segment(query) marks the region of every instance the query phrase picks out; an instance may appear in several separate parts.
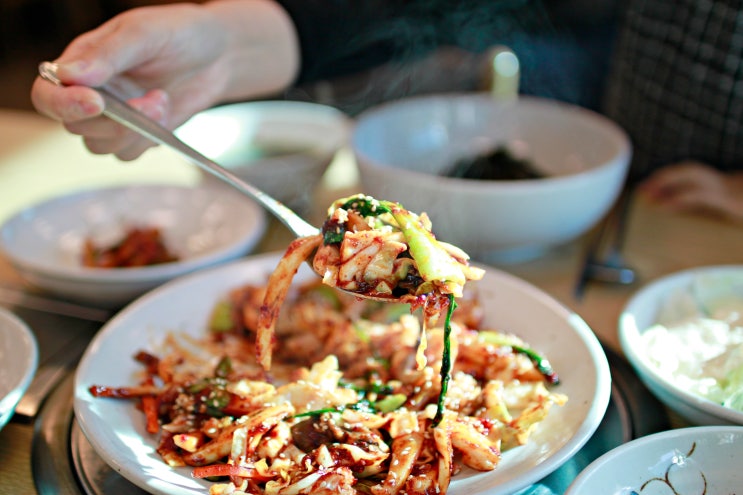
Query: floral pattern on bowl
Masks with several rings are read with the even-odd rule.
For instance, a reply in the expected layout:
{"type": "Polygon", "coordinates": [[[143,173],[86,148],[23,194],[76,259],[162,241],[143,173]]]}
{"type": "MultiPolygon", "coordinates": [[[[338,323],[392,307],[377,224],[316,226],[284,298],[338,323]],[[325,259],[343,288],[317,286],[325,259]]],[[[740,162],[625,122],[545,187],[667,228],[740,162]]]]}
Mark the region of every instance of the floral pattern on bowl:
{"type": "Polygon", "coordinates": [[[687,453],[676,451],[672,456],[662,476],[656,476],[645,481],[638,490],[631,490],[630,495],[645,495],[664,494],[669,493],[675,495],[707,495],[707,478],[702,468],[691,458],[695,451],[697,446],[696,442],[693,442],[687,453]]]}
{"type": "Polygon", "coordinates": [[[639,438],[614,449],[593,462],[571,484],[564,495],[743,495],[743,426],[705,426],[675,429],[639,438]]]}

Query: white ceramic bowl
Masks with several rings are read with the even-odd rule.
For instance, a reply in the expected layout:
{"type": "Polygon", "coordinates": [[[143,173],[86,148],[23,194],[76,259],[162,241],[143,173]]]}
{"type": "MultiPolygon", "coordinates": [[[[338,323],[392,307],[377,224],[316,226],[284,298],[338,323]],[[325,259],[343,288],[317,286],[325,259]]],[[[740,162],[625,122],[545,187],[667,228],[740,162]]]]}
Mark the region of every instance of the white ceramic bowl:
{"type": "Polygon", "coordinates": [[[202,268],[238,258],[251,250],[261,238],[266,226],[265,212],[253,201],[235,191],[207,186],[195,187],[164,185],[130,185],[118,187],[87,190],[52,199],[21,211],[9,219],[0,229],[0,249],[24,278],[32,285],[73,301],[107,307],[118,307],[170,279],[202,268]],[[81,255],[86,237],[99,245],[109,245],[124,237],[128,227],[159,227],[166,246],[180,258],[174,262],[132,268],[95,268],[82,266],[81,255]]]}
{"type": "Polygon", "coordinates": [[[36,340],[32,332],[25,322],[9,311],[0,306],[0,430],[7,423],[14,414],[15,408],[32,381],[38,365],[38,348],[36,340]]]}
{"type": "Polygon", "coordinates": [[[429,213],[438,237],[465,249],[473,258],[485,261],[520,261],[538,256],[548,248],[574,239],[592,227],[610,208],[622,188],[631,155],[631,146],[626,134],[607,118],[587,110],[550,100],[529,97],[497,102],[487,94],[470,93],[407,98],[370,109],[359,116],[351,141],[365,193],[379,198],[397,201],[412,211],[429,213]],[[531,160],[547,178],[505,181],[447,178],[440,175],[460,158],[475,155],[503,145],[517,156],[531,160]]]}
{"type": "Polygon", "coordinates": [[[643,332],[657,323],[668,327],[683,319],[703,313],[701,309],[735,297],[740,302],[738,306],[743,306],[743,266],[732,265],[703,267],[681,271],[652,281],[635,293],[626,304],[620,316],[618,333],[621,346],[626,357],[647,387],[666,405],[692,424],[699,425],[728,424],[743,425],[743,412],[728,408],[683,388],[661,373],[648,357],[642,337],[643,332]]]}
{"type": "Polygon", "coordinates": [[[175,131],[177,136],[203,154],[240,177],[293,208],[302,209],[306,207],[313,191],[339,149],[347,144],[352,121],[339,110],[329,106],[307,102],[289,101],[255,101],[224,105],[206,110],[195,115],[175,131]]]}
{"type": "Polygon", "coordinates": [[[667,431],[639,438],[613,449],[590,464],[571,484],[564,495],[643,495],[732,494],[739,493],[743,484],[743,471],[740,466],[743,441],[743,426],[708,426],[685,428],[667,431]]]}
{"type": "MultiPolygon", "coordinates": [[[[189,468],[172,468],[166,465],[156,452],[157,439],[146,433],[143,416],[133,402],[93,398],[87,389],[91,384],[126,385],[138,374],[138,365],[131,356],[143,346],[156,346],[173,330],[196,336],[203,336],[215,305],[232,289],[248,282],[261,283],[274,270],[279,259],[278,253],[268,253],[180,278],[151,291],[128,306],[102,328],[84,354],[76,371],[75,386],[75,414],[82,429],[99,455],[119,473],[149,493],[201,495],[208,492],[209,482],[192,478],[189,468]]],[[[470,283],[481,299],[489,303],[483,307],[486,326],[514,332],[550,358],[551,364],[560,375],[560,383],[555,390],[570,397],[565,405],[551,409],[546,419],[535,428],[526,445],[506,451],[496,470],[483,473],[465,469],[453,478],[449,495],[509,495],[542,479],[576,454],[597,429],[609,403],[611,384],[608,361],[595,335],[580,317],[544,292],[524,281],[497,269],[488,269],[483,280],[470,283]]],[[[307,265],[303,263],[297,274],[296,282],[317,278],[307,265]]]]}

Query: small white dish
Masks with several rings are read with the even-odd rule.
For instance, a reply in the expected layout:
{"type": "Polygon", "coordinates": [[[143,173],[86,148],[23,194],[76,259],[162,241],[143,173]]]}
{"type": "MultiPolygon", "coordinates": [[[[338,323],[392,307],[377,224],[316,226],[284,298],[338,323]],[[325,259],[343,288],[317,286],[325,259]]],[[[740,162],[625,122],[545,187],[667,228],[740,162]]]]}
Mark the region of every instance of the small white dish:
{"type": "MultiPolygon", "coordinates": [[[[347,144],[352,125],[352,120],[339,110],[331,106],[308,102],[279,100],[275,101],[255,101],[227,104],[205,110],[195,115],[174,132],[177,136],[192,147],[238,176],[296,210],[307,209],[313,198],[312,194],[338,150],[347,144]]],[[[217,181],[210,175],[204,175],[207,181],[217,181]]]]}
{"type": "Polygon", "coordinates": [[[85,190],[49,200],[21,211],[9,219],[0,229],[0,249],[29,284],[67,299],[97,306],[120,307],[145,292],[177,276],[244,256],[258,243],[266,227],[266,214],[254,201],[231,189],[206,186],[196,187],[147,184],[85,190]],[[83,266],[81,257],[86,237],[99,245],[108,245],[124,237],[129,227],[158,227],[168,248],[180,258],[174,262],[131,268],[100,268],[83,266]]]}
{"type": "Polygon", "coordinates": [[[13,415],[18,403],[28,388],[35,374],[38,364],[38,347],[34,335],[25,322],[9,311],[0,306],[0,430],[4,427],[13,415]]]}
{"type": "Polygon", "coordinates": [[[675,321],[681,321],[703,311],[702,305],[717,304],[732,297],[738,301],[739,307],[743,307],[743,265],[700,267],[679,272],[654,280],[640,289],[629,299],[620,316],[618,329],[620,344],[626,357],[648,389],[666,405],[693,425],[743,425],[743,412],[726,407],[682,387],[660,372],[648,357],[642,335],[648,328],[657,323],[670,324],[675,321]]]}
{"type": "MultiPolygon", "coordinates": [[[[158,345],[169,331],[203,337],[213,306],[231,289],[249,282],[260,283],[275,269],[280,255],[270,253],[184,277],[152,291],[125,308],[101,329],[84,354],[76,373],[74,409],[81,428],[96,451],[112,468],[143,489],[154,494],[202,495],[208,492],[209,482],[191,478],[190,468],[171,468],[164,463],[156,451],[157,439],[146,433],[141,413],[132,402],[94,398],[87,389],[92,385],[130,385],[140,368],[132,357],[136,351],[158,345]]],[[[494,328],[511,330],[549,357],[552,365],[560,375],[561,384],[554,390],[569,395],[566,405],[553,408],[524,446],[507,451],[496,470],[485,473],[465,471],[454,478],[448,493],[452,495],[502,495],[511,494],[542,479],[572,457],[596,431],[608,406],[611,387],[608,361],[595,335],[579,316],[540,290],[524,281],[499,270],[488,268],[484,279],[477,283],[479,295],[485,301],[486,323],[494,328]]],[[[306,281],[315,276],[304,263],[296,277],[297,282],[306,281]]]]}
{"type": "Polygon", "coordinates": [[[639,438],[614,449],[595,460],[570,485],[565,495],[651,495],[732,494],[739,493],[743,484],[743,473],[741,469],[743,453],[743,426],[706,426],[670,430],[639,438]]]}

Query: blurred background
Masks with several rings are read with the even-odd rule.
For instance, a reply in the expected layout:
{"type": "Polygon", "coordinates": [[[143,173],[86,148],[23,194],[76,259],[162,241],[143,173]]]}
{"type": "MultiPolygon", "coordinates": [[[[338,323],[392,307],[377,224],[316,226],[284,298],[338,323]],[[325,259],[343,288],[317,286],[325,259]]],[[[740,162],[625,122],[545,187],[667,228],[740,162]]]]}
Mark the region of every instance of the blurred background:
{"type": "Polygon", "coordinates": [[[152,1],[122,0],[0,0],[0,82],[0,107],[24,110],[33,110],[29,95],[32,82],[36,75],[39,61],[56,58],[64,48],[76,35],[93,28],[117,13],[133,7],[151,4],[176,3],[170,0],[152,1]]]}
{"type": "MultiPolygon", "coordinates": [[[[615,35],[619,0],[551,0],[535,11],[509,21],[508,26],[500,26],[505,34],[503,42],[513,48],[522,60],[522,89],[524,93],[554,98],[598,110],[615,35]],[[569,74],[569,80],[562,79],[554,74],[569,74]]],[[[457,34],[456,45],[419,56],[410,47],[411,55],[395,62],[328,82],[300,85],[279,96],[289,99],[313,101],[333,105],[353,115],[374,104],[408,95],[451,90],[468,91],[482,86],[488,55],[492,26],[468,21],[465,32],[457,34]]],[[[176,0],[0,0],[0,76],[1,80],[0,107],[32,111],[29,94],[39,61],[56,58],[75,36],[95,27],[121,11],[140,6],[172,3],[176,0]]],[[[521,0],[510,0],[504,3],[520,8],[521,0]]]]}

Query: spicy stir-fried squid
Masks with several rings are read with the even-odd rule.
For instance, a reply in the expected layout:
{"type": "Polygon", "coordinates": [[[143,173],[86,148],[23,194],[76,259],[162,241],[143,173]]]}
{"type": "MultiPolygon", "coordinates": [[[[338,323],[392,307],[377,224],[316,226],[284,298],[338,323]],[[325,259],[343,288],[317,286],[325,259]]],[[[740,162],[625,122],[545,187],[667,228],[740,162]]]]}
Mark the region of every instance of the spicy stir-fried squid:
{"type": "Polygon", "coordinates": [[[210,495],[247,494],[295,495],[304,494],[445,494],[453,476],[465,468],[486,472],[497,468],[503,451],[524,444],[554,404],[562,405],[568,398],[549,389],[558,379],[546,360],[514,335],[482,328],[482,311],[475,295],[464,293],[451,317],[451,381],[441,418],[436,422],[445,332],[440,325],[429,327],[425,366],[417,368],[412,361],[422,330],[420,309],[412,314],[408,305],[365,301],[334,290],[318,281],[290,291],[276,321],[275,360],[270,381],[254,353],[266,294],[272,290],[270,286],[247,286],[236,289],[214,308],[210,331],[202,340],[171,334],[157,352],[142,352],[136,357],[145,367],[139,385],[119,388],[93,386],[90,391],[97,396],[140,399],[149,432],[159,436],[158,452],[170,466],[192,466],[192,476],[216,480],[209,490],[210,495]]]}
{"type": "Polygon", "coordinates": [[[462,296],[465,282],[481,279],[484,273],[482,269],[469,265],[469,256],[456,246],[437,240],[432,231],[431,222],[425,213],[418,215],[407,210],[397,203],[375,199],[369,196],[359,194],[335,201],[329,209],[327,218],[319,235],[297,239],[292,242],[269,281],[269,287],[259,322],[258,343],[257,350],[259,362],[268,370],[271,365],[271,352],[274,326],[280,307],[298,268],[306,259],[311,258],[314,270],[322,275],[324,284],[363,295],[409,303],[414,308],[423,307],[425,322],[435,324],[440,314],[453,309],[453,298],[462,296]]]}

